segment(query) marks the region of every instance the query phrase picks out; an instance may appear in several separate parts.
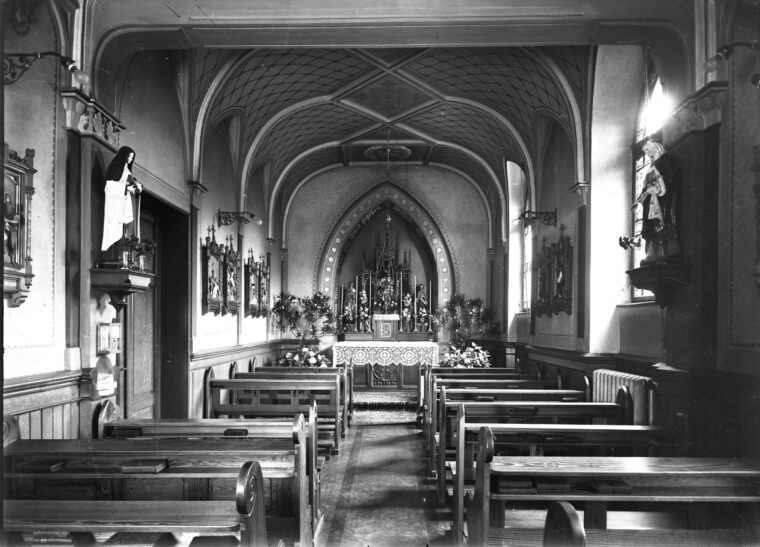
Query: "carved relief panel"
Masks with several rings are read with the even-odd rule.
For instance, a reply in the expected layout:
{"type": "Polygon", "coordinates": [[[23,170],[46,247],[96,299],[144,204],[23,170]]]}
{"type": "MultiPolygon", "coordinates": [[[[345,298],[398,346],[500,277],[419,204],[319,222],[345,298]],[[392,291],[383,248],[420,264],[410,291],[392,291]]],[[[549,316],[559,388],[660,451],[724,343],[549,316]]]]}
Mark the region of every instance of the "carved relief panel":
{"type": "Polygon", "coordinates": [[[23,158],[14,151],[10,150],[6,142],[4,146],[4,185],[3,200],[4,232],[3,255],[4,277],[3,296],[8,299],[11,307],[20,306],[26,299],[30,291],[33,276],[31,250],[31,211],[32,197],[34,193],[33,176],[36,171],[33,167],[34,149],[27,149],[23,158]]]}

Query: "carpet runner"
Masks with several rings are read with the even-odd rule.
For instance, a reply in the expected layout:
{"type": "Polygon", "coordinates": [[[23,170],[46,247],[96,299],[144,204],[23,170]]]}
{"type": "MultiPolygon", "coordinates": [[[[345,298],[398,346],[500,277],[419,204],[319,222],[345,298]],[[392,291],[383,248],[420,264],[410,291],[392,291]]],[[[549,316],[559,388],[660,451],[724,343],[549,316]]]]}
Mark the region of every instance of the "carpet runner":
{"type": "Polygon", "coordinates": [[[323,531],[317,539],[317,546],[337,547],[370,546],[375,547],[440,545],[450,525],[449,515],[437,509],[434,490],[425,478],[422,440],[419,430],[412,424],[400,425],[353,426],[347,450],[324,467],[322,480],[326,519],[323,531]]]}

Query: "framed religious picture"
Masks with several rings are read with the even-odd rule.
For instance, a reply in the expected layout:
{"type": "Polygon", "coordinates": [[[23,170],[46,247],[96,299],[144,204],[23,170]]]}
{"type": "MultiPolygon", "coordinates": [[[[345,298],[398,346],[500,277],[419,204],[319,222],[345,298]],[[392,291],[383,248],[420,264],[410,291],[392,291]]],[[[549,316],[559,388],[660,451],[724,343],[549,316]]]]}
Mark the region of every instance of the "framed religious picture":
{"type": "Polygon", "coordinates": [[[202,313],[205,314],[210,312],[218,315],[222,310],[223,287],[222,282],[224,276],[223,267],[224,267],[223,258],[224,248],[215,241],[215,231],[213,227],[208,228],[208,235],[205,239],[201,241],[201,271],[202,293],[202,313]]]}
{"type": "Polygon", "coordinates": [[[238,253],[234,250],[233,243],[233,236],[227,237],[227,245],[223,246],[223,290],[222,315],[229,313],[233,315],[237,314],[238,310],[239,290],[239,278],[240,258],[238,253]]]}
{"type": "Polygon", "coordinates": [[[244,316],[259,317],[259,275],[260,263],[254,260],[253,249],[249,249],[244,268],[245,286],[244,303],[244,316]]]}
{"type": "Polygon", "coordinates": [[[554,251],[554,263],[553,296],[552,301],[554,313],[564,312],[572,315],[573,293],[573,248],[569,236],[564,236],[564,230],[562,230],[557,243],[553,245],[554,251]]]}
{"type": "Polygon", "coordinates": [[[245,296],[244,294],[245,307],[244,312],[246,316],[255,317],[266,317],[268,310],[269,276],[269,268],[266,264],[264,254],[260,255],[258,261],[255,260],[253,250],[249,248],[248,257],[245,263],[245,296]]]}
{"type": "Polygon", "coordinates": [[[265,263],[263,254],[259,262],[258,282],[259,302],[258,317],[266,317],[268,313],[269,309],[270,276],[270,267],[265,263]]]}
{"type": "Polygon", "coordinates": [[[33,176],[36,171],[33,167],[34,149],[27,149],[23,158],[4,144],[4,181],[3,196],[4,206],[3,210],[4,222],[3,262],[4,281],[3,292],[4,298],[8,299],[10,307],[17,307],[26,300],[32,284],[31,227],[31,211],[32,197],[34,193],[33,176]]]}

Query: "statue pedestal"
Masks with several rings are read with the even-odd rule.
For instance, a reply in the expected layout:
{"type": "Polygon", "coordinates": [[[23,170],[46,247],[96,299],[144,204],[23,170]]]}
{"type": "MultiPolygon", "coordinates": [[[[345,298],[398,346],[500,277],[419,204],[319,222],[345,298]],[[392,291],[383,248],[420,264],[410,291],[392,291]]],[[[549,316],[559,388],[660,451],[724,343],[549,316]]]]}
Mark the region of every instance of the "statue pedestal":
{"type": "Polygon", "coordinates": [[[372,319],[373,323],[374,340],[383,341],[394,341],[398,339],[398,328],[400,317],[398,314],[374,314],[372,319]]]}

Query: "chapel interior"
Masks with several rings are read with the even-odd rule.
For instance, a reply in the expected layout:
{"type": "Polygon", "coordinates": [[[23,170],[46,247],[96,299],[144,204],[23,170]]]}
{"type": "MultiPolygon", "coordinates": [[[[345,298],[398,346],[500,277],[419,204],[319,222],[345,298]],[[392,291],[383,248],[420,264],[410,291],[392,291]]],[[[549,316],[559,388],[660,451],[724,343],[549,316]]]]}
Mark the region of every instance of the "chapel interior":
{"type": "MultiPolygon", "coordinates": [[[[760,418],[760,0],[534,0],[483,0],[227,2],[218,0],[2,0],[4,191],[2,357],[4,430],[3,503],[14,497],[11,432],[20,440],[85,441],[99,437],[106,421],[206,419],[236,374],[316,358],[317,368],[341,366],[358,399],[396,395],[420,401],[427,368],[450,363],[453,342],[488,349],[491,368],[512,370],[563,389],[600,394],[598,370],[647,379],[646,407],[638,423],[657,428],[658,443],[634,454],[675,458],[725,458],[746,463],[757,501],[729,506],[705,503],[699,515],[724,527],[760,530],[760,418]],[[110,166],[123,146],[135,153],[117,197],[130,216],[113,219],[110,166]],[[451,317],[457,301],[478,318],[455,330],[451,317]],[[312,305],[319,309],[316,323],[300,312],[312,305]],[[108,229],[116,229],[115,244],[104,242],[108,229]]],[[[460,545],[456,506],[432,501],[437,489],[427,466],[426,418],[419,405],[413,423],[387,428],[344,422],[341,449],[329,453],[321,472],[323,514],[306,542],[318,545],[460,545]],[[372,491],[395,479],[413,480],[414,496],[397,490],[356,525],[345,492],[372,491]],[[382,524],[382,507],[404,507],[418,501],[393,527],[382,524]],[[382,467],[392,453],[398,467],[382,467]]],[[[473,509],[466,505],[464,542],[479,544],[473,509]]],[[[541,530],[548,510],[544,503],[531,516],[541,530]]],[[[605,401],[616,404],[617,382],[605,401]]],[[[277,545],[276,527],[266,541],[277,545]]]]}

